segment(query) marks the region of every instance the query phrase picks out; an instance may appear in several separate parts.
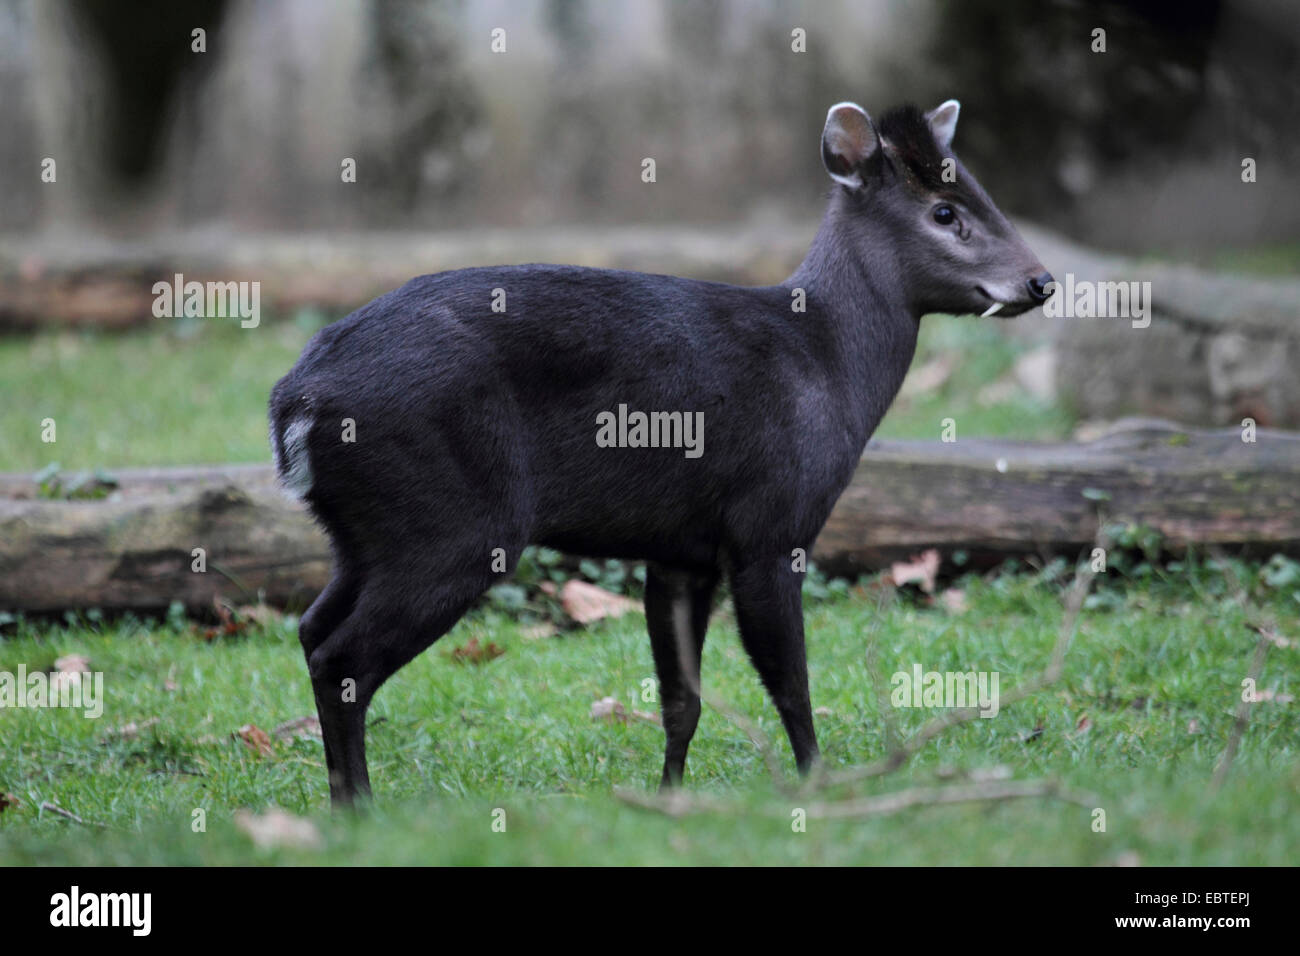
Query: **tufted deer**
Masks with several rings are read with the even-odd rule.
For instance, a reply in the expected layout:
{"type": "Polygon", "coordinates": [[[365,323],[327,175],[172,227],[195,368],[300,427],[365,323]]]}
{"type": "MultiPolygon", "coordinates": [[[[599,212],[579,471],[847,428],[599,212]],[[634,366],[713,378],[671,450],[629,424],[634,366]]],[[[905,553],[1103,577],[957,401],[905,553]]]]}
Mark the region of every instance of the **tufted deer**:
{"type": "Polygon", "coordinates": [[[808,687],[799,573],[791,553],[809,550],[909,369],[922,315],[933,313],[1017,315],[1045,301],[1051,277],[951,150],[960,104],[950,100],[927,114],[908,106],[886,112],[876,124],[854,103],[831,107],[822,133],[821,156],[834,184],[823,222],[802,265],[780,286],[748,288],[660,275],[549,265],[465,269],[416,278],[317,333],[270,397],[271,443],[283,485],[306,502],[331,539],[335,560],[332,580],[301,619],[300,634],[320,715],[332,800],[347,804],[370,790],[365,754],[365,717],[369,701],[386,679],[448,631],[498,575],[502,553],[510,571],[531,542],[575,553],[646,561],[645,612],[660,689],[667,746],[661,785],[678,783],[700,712],[699,662],[717,582],[728,575],[743,644],[773,700],[802,773],[818,758],[808,687]]]}

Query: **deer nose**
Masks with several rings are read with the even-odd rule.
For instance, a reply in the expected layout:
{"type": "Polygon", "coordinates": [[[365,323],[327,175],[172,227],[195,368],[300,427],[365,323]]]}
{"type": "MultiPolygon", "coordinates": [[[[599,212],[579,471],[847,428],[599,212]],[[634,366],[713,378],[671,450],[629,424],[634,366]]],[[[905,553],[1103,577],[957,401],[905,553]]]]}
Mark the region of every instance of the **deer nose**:
{"type": "Polygon", "coordinates": [[[1050,296],[1047,286],[1054,281],[1052,275],[1048,272],[1044,272],[1039,276],[1028,279],[1026,285],[1031,298],[1037,303],[1041,303],[1047,300],[1050,296]]]}

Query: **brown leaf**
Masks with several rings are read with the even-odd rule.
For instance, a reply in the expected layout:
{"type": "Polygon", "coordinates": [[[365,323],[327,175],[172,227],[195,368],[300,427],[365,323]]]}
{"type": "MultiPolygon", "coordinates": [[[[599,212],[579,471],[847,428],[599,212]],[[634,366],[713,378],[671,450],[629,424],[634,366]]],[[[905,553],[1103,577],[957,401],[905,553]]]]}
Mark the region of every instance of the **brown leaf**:
{"type": "Polygon", "coordinates": [[[1091,720],[1086,713],[1081,715],[1076,724],[1076,733],[1080,734],[1085,733],[1091,730],[1093,725],[1091,720]]]}
{"type": "Polygon", "coordinates": [[[571,578],[564,585],[560,592],[560,602],[565,612],[576,622],[585,625],[607,617],[620,617],[630,611],[638,610],[640,606],[637,602],[605,590],[587,582],[571,578]]]}
{"type": "Polygon", "coordinates": [[[615,697],[608,696],[593,702],[590,713],[591,719],[603,719],[609,722],[627,722],[627,715],[624,707],[615,697]]]}
{"type": "Polygon", "coordinates": [[[466,662],[476,664],[483,664],[504,654],[506,650],[492,642],[481,644],[475,635],[462,647],[455,648],[450,655],[451,659],[460,662],[466,662]]]}
{"type": "Polygon", "coordinates": [[[940,598],[942,604],[949,613],[956,614],[962,613],[967,609],[966,596],[963,590],[950,588],[941,593],[940,598]]]}
{"type": "Polygon", "coordinates": [[[866,577],[850,588],[850,594],[854,597],[879,603],[891,597],[896,588],[891,575],[887,572],[866,577]]]}
{"type": "Polygon", "coordinates": [[[237,731],[238,737],[251,749],[263,756],[271,756],[274,752],[274,748],[271,740],[264,730],[252,724],[246,724],[237,731]]]}
{"type": "Polygon", "coordinates": [[[919,555],[913,556],[909,561],[892,563],[890,571],[890,576],[896,588],[909,583],[916,583],[924,593],[928,594],[933,592],[937,575],[941,564],[939,552],[935,549],[928,549],[919,555]]]}
{"type": "Polygon", "coordinates": [[[220,637],[236,636],[247,631],[253,620],[243,617],[218,599],[214,599],[214,608],[218,618],[218,626],[201,629],[201,635],[205,640],[212,641],[220,637]]]}
{"type": "Polygon", "coordinates": [[[262,626],[267,626],[279,624],[284,615],[277,609],[263,603],[239,606],[235,610],[235,614],[241,621],[262,626]]]}
{"type": "Polygon", "coordinates": [[[56,659],[54,666],[55,672],[68,674],[89,672],[89,658],[83,655],[71,654],[56,659]]]}
{"type": "Polygon", "coordinates": [[[110,729],[106,735],[105,740],[116,738],[124,740],[133,740],[137,738],[142,730],[160,723],[160,717],[154,717],[138,723],[133,721],[119,727],[110,729]]]}
{"type": "Polygon", "coordinates": [[[272,736],[282,739],[287,739],[291,737],[321,737],[322,733],[318,715],[307,715],[302,717],[282,723],[272,730],[272,736]]]}
{"type": "Polygon", "coordinates": [[[16,809],[22,805],[21,801],[14,794],[6,792],[0,792],[0,812],[3,812],[7,809],[16,809]]]}
{"type": "Polygon", "coordinates": [[[279,808],[271,808],[258,816],[247,810],[237,810],[233,819],[238,828],[249,835],[255,845],[260,849],[268,849],[282,846],[311,849],[319,847],[322,842],[320,832],[312,821],[291,814],[279,808]]]}
{"type": "Polygon", "coordinates": [[[89,674],[89,658],[83,655],[71,654],[56,659],[50,681],[51,693],[60,694],[64,687],[73,688],[80,687],[83,674],[89,674]]]}

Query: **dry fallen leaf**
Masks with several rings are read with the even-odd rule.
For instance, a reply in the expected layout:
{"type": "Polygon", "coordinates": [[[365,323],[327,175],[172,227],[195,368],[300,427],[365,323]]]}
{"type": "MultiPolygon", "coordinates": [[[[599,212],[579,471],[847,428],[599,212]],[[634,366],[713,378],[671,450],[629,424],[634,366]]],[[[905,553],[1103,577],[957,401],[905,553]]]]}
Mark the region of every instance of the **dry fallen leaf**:
{"type": "Polygon", "coordinates": [[[605,590],[588,582],[572,579],[565,583],[559,594],[561,604],[565,612],[576,622],[584,625],[606,617],[620,617],[627,612],[637,610],[641,607],[637,602],[605,590]]]}
{"type": "Polygon", "coordinates": [[[832,716],[832,712],[830,708],[825,706],[816,707],[813,712],[815,716],[824,717],[828,717],[832,716]]]}
{"type": "Polygon", "coordinates": [[[234,636],[244,633],[253,621],[237,613],[218,599],[214,599],[214,608],[218,618],[217,626],[200,629],[200,634],[205,640],[212,641],[220,637],[234,636]]]}
{"type": "Polygon", "coordinates": [[[476,636],[471,638],[464,646],[453,649],[450,656],[453,661],[483,664],[504,654],[505,650],[493,642],[481,644],[476,636]]]}
{"type": "Polygon", "coordinates": [[[119,727],[110,729],[107,733],[105,739],[117,738],[124,740],[133,740],[137,738],[142,730],[160,723],[160,717],[154,717],[138,723],[133,721],[119,727]]]}
{"type": "Polygon", "coordinates": [[[237,828],[248,834],[258,849],[268,849],[280,846],[311,849],[318,848],[322,842],[319,830],[310,820],[295,816],[279,808],[270,808],[264,814],[256,815],[246,809],[235,812],[234,819],[237,828]]]}
{"type": "Polygon", "coordinates": [[[71,654],[56,659],[54,666],[55,671],[61,673],[89,673],[89,658],[83,655],[71,654]]]}
{"type": "Polygon", "coordinates": [[[1076,733],[1081,734],[1088,732],[1092,729],[1092,720],[1085,714],[1078,719],[1076,726],[1076,733]]]}
{"type": "Polygon", "coordinates": [[[602,719],[612,722],[627,722],[627,715],[624,707],[615,697],[608,696],[593,702],[589,716],[593,719],[602,719]]]}
{"type": "Polygon", "coordinates": [[[81,687],[82,675],[89,673],[89,658],[83,655],[71,654],[56,659],[53,672],[50,679],[50,689],[52,694],[61,694],[66,686],[69,690],[81,687]]]}
{"type": "Polygon", "coordinates": [[[864,578],[850,588],[850,595],[860,599],[880,603],[892,597],[895,587],[892,577],[887,571],[864,578]]]}
{"type": "Polygon", "coordinates": [[[238,737],[251,749],[263,756],[271,756],[274,752],[274,748],[271,740],[264,730],[252,724],[246,724],[237,731],[238,737]]]}
{"type": "Polygon", "coordinates": [[[553,623],[547,622],[522,628],[520,632],[523,638],[527,640],[535,640],[550,637],[558,634],[558,630],[553,623]]]}
{"type": "Polygon", "coordinates": [[[896,562],[891,565],[890,575],[896,588],[909,583],[916,583],[922,591],[928,594],[933,592],[941,561],[939,553],[936,549],[928,549],[919,555],[913,556],[909,561],[896,562]]]}
{"type": "Polygon", "coordinates": [[[302,717],[282,723],[272,730],[272,736],[283,739],[287,739],[291,737],[321,737],[322,733],[318,715],[307,715],[302,717]]]}
{"type": "Polygon", "coordinates": [[[235,613],[239,619],[259,625],[266,626],[277,624],[283,619],[283,612],[263,603],[239,606],[235,609],[235,613]]]}
{"type": "Polygon", "coordinates": [[[963,613],[966,609],[966,596],[963,590],[950,588],[941,593],[940,598],[942,604],[949,613],[958,614],[963,613]]]}
{"type": "Polygon", "coordinates": [[[0,792],[0,813],[11,808],[15,809],[21,806],[21,801],[14,794],[5,792],[0,792]]]}

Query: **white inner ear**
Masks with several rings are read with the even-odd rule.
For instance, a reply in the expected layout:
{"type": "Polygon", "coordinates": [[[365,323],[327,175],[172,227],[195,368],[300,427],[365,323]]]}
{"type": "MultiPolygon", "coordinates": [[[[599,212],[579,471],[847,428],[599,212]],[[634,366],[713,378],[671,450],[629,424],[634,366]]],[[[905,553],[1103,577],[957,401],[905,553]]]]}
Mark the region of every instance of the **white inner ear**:
{"type": "Polygon", "coordinates": [[[950,99],[939,106],[926,115],[927,120],[938,142],[945,148],[950,146],[954,136],[960,110],[960,103],[954,99],[950,99]]]}
{"type": "Polygon", "coordinates": [[[823,150],[829,147],[833,154],[848,159],[852,168],[845,174],[828,169],[828,173],[833,180],[855,189],[862,185],[862,180],[856,169],[857,165],[867,158],[877,147],[876,138],[866,111],[855,103],[845,101],[834,105],[829,109],[823,134],[823,150]]]}

